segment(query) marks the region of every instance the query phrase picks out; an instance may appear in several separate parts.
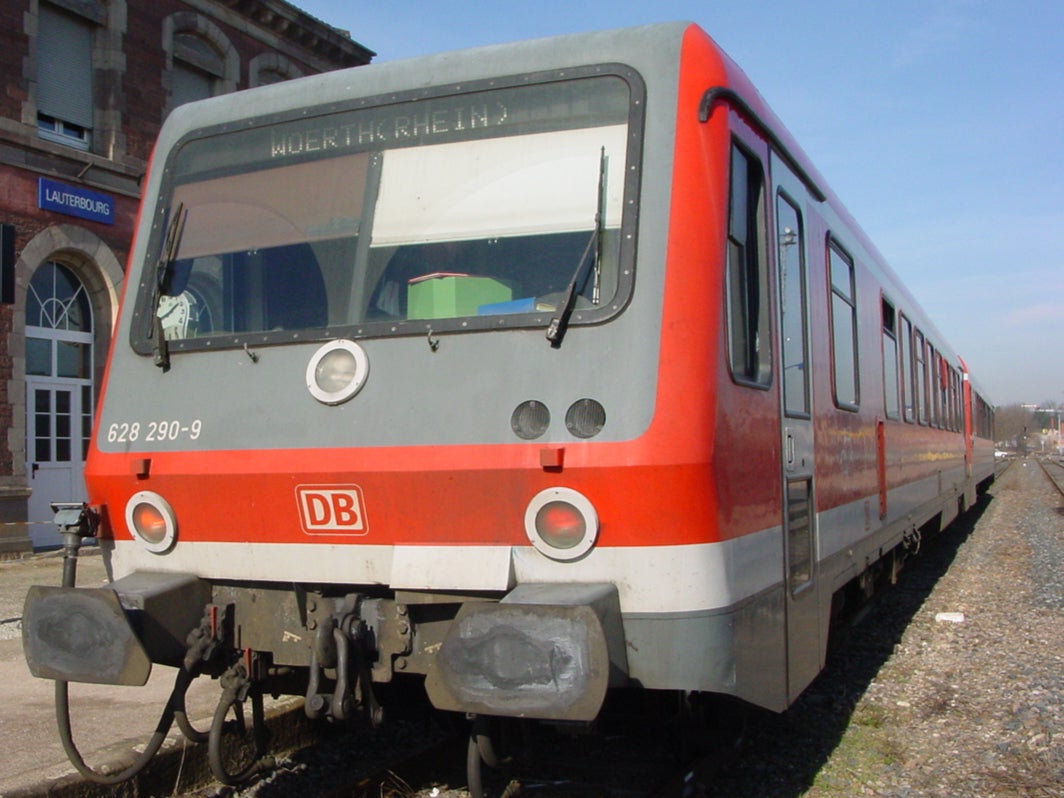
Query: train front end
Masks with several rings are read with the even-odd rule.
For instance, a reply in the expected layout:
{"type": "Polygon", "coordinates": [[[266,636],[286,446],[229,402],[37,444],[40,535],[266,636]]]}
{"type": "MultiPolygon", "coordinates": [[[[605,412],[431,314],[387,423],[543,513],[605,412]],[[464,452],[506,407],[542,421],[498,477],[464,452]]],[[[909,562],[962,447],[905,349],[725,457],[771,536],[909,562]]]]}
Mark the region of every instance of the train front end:
{"type": "Polygon", "coordinates": [[[679,431],[675,417],[660,421],[659,366],[675,128],[667,121],[676,115],[682,25],[641,30],[488,49],[469,59],[444,56],[326,75],[175,110],[157,144],[87,471],[92,515],[115,582],[103,590],[42,590],[27,603],[27,655],[37,676],[138,685],[155,662],[218,675],[238,669],[249,682],[305,693],[308,714],[345,720],[360,706],[381,717],[373,686],[407,674],[422,675],[438,708],[569,721],[594,719],[607,688],[633,678],[648,686],[676,686],[695,665],[661,658],[660,645],[684,650],[685,620],[728,595],[728,585],[703,578],[727,567],[706,534],[715,524],[706,486],[709,408],[698,403],[679,431]],[[663,635],[653,618],[680,619],[663,635]]]}

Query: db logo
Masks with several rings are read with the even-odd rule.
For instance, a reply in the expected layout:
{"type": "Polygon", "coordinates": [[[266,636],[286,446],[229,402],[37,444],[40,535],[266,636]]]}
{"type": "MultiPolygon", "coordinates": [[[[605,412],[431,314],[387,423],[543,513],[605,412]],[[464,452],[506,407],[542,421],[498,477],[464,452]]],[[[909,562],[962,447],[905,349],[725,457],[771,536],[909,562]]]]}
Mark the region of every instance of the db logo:
{"type": "Polygon", "coordinates": [[[357,485],[299,485],[296,490],[303,529],[307,534],[347,534],[362,535],[368,532],[361,490],[357,485]]]}

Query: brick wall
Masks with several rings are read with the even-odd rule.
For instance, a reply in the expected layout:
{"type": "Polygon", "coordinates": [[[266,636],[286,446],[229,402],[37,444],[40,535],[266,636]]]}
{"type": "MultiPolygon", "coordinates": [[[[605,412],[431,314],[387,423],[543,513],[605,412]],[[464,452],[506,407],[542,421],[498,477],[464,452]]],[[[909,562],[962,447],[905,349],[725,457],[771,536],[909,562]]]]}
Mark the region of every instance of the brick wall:
{"type": "Polygon", "coordinates": [[[0,5],[0,74],[4,82],[3,90],[0,94],[0,117],[8,118],[17,120],[21,118],[21,109],[27,98],[27,91],[25,81],[21,79],[23,68],[23,62],[28,53],[29,39],[24,30],[23,18],[29,0],[4,0],[0,5]]]}
{"type": "MultiPolygon", "coordinates": [[[[140,186],[158,131],[169,110],[175,32],[194,30],[218,50],[225,70],[216,87],[228,92],[250,87],[253,58],[289,74],[309,74],[368,62],[372,52],[281,0],[77,0],[0,0],[0,222],[16,227],[16,251],[20,253],[15,306],[0,306],[0,519],[25,518],[25,502],[29,493],[25,473],[25,292],[34,268],[53,257],[76,271],[88,290],[96,323],[97,386],[110,342],[110,328],[137,217],[140,186]],[[37,127],[36,84],[38,68],[35,40],[39,3],[48,2],[89,20],[93,27],[93,101],[95,107],[90,152],[42,139],[37,127]],[[115,203],[115,225],[97,223],[38,209],[38,180],[41,176],[112,195],[115,203]],[[12,504],[22,502],[21,514],[12,504]]],[[[14,542],[0,523],[0,555],[25,545],[26,537],[14,542]]]]}

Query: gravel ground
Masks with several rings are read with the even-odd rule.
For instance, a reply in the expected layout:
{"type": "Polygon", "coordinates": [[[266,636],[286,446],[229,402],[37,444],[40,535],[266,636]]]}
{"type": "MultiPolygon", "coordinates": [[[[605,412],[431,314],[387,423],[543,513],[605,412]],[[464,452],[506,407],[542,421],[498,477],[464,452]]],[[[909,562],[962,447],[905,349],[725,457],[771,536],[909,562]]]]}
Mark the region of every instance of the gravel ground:
{"type": "Polygon", "coordinates": [[[1064,499],[1050,486],[1034,460],[1016,462],[997,482],[988,500],[937,540],[928,543],[919,563],[912,563],[897,586],[885,594],[834,655],[827,670],[789,712],[758,725],[740,763],[704,791],[712,796],[880,796],[887,798],[950,796],[1037,798],[1064,794],[1064,499]]]}
{"type": "Polygon", "coordinates": [[[883,767],[853,782],[845,757],[831,757],[810,795],[832,795],[840,784],[846,794],[996,796],[1064,796],[1064,537],[1061,496],[1048,483],[1034,461],[1020,461],[1002,478],[979,529],[994,534],[975,534],[959,549],[955,562],[907,630],[897,650],[856,708],[853,723],[868,728],[871,748],[881,752],[883,767]]]}

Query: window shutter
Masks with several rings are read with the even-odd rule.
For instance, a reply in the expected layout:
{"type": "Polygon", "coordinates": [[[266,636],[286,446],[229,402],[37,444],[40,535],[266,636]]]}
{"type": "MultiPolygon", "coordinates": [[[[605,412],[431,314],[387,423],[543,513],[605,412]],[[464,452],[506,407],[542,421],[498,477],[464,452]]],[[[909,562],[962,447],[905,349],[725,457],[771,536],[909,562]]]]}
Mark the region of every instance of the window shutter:
{"type": "Polygon", "coordinates": [[[37,48],[37,98],[38,112],[89,129],[93,127],[92,50],[93,27],[88,22],[64,13],[41,3],[39,8],[37,48]]]}
{"type": "Polygon", "coordinates": [[[172,92],[171,107],[175,108],[180,105],[212,96],[212,79],[208,74],[185,64],[175,61],[172,72],[172,92]]]}

